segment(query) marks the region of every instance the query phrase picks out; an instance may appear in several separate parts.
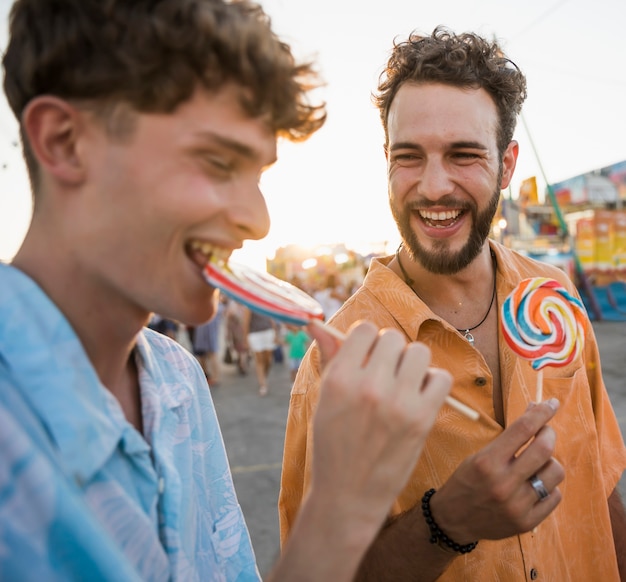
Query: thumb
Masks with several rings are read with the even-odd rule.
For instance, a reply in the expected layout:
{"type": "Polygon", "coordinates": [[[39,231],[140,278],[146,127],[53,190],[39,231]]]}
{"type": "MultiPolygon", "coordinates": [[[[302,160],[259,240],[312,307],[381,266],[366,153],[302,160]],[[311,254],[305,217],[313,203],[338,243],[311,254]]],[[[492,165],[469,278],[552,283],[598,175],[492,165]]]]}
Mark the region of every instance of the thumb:
{"type": "Polygon", "coordinates": [[[345,337],[339,332],[333,328],[330,328],[317,320],[313,320],[307,327],[307,331],[312,338],[316,340],[320,351],[322,366],[324,366],[335,356],[342,344],[345,337]]]}

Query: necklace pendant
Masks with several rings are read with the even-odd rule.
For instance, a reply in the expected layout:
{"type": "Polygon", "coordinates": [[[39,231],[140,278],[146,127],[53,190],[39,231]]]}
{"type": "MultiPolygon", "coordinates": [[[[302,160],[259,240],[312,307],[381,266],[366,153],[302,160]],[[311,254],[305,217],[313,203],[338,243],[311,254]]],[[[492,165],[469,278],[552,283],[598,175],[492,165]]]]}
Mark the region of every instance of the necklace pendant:
{"type": "Polygon", "coordinates": [[[465,330],[464,335],[463,333],[465,339],[466,339],[471,346],[474,346],[474,341],[475,341],[473,336],[470,332],[469,329],[467,330],[465,330]]]}

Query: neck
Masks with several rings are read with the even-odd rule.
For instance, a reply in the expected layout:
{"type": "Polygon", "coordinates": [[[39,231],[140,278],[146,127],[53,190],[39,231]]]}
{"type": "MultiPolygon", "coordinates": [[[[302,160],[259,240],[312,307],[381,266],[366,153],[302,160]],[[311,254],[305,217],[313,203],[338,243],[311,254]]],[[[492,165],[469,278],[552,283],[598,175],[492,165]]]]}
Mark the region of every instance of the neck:
{"type": "Polygon", "coordinates": [[[114,390],[117,385],[124,384],[129,372],[129,360],[135,344],[137,334],[150,316],[134,309],[126,302],[101,286],[71,259],[71,253],[34,253],[22,248],[12,262],[13,266],[21,270],[35,281],[67,319],[78,337],[86,353],[101,381],[109,390],[114,390]]]}
{"type": "Polygon", "coordinates": [[[471,331],[480,327],[487,319],[495,303],[496,291],[496,260],[487,243],[484,251],[461,275],[441,275],[430,273],[411,260],[405,249],[401,246],[396,253],[396,257],[390,266],[405,282],[419,299],[424,303],[436,314],[450,323],[472,343],[471,331]]]}

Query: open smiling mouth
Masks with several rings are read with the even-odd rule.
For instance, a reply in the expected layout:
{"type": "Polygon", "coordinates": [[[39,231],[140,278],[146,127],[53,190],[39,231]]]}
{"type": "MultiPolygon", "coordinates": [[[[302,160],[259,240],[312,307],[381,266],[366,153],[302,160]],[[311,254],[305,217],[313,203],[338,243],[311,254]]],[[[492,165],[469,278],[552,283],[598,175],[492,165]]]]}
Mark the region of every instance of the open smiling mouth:
{"type": "Polygon", "coordinates": [[[186,244],[186,250],[187,254],[202,271],[208,263],[211,262],[219,264],[226,264],[230,257],[232,251],[219,247],[217,247],[209,243],[195,239],[186,244]]]}
{"type": "Polygon", "coordinates": [[[466,211],[464,210],[454,209],[456,210],[447,210],[438,212],[427,210],[419,210],[418,213],[422,221],[430,227],[439,228],[446,228],[455,224],[466,211]]]}

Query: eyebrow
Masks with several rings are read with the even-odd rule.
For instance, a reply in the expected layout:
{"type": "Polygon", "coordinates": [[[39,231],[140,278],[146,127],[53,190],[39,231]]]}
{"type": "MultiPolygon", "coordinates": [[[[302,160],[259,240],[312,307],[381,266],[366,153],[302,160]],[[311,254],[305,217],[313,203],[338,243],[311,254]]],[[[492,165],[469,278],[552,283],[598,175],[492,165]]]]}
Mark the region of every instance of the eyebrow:
{"type": "MultiPolygon", "coordinates": [[[[487,151],[489,148],[480,142],[474,141],[455,141],[448,145],[449,149],[478,149],[487,151]]],[[[412,142],[398,142],[391,145],[389,149],[390,152],[403,149],[423,149],[420,145],[412,142]]]]}
{"type": "Polygon", "coordinates": [[[222,135],[207,131],[197,132],[196,137],[205,142],[209,142],[212,144],[216,144],[231,150],[244,157],[251,159],[258,157],[256,151],[244,143],[222,135]]]}
{"type": "MultiPolygon", "coordinates": [[[[261,160],[261,152],[253,148],[242,142],[220,134],[209,131],[201,131],[196,134],[196,137],[208,144],[221,146],[249,160],[261,160]]],[[[268,167],[274,164],[278,160],[275,156],[265,164],[264,167],[268,167]]]]}

